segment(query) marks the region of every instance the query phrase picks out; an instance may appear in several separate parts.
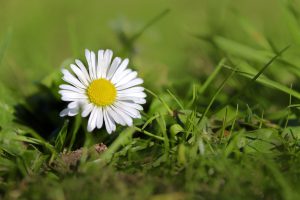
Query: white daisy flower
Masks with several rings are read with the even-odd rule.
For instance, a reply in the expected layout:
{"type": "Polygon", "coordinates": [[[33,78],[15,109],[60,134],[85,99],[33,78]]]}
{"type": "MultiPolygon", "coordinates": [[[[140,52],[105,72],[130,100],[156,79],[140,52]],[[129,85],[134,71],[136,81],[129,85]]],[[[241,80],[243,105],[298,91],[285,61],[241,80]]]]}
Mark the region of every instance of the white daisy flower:
{"type": "Polygon", "coordinates": [[[133,122],[133,118],[141,118],[140,111],[144,109],[140,104],[146,103],[145,97],[144,88],[138,85],[143,83],[142,79],[137,77],[137,72],[126,68],[130,60],[126,58],[122,62],[122,58],[117,57],[111,62],[113,54],[112,50],[98,50],[98,58],[93,51],[85,50],[85,55],[88,66],[88,71],[82,62],[76,59],[74,64],[70,65],[73,73],[65,69],[61,70],[64,75],[62,79],[68,84],[62,84],[59,91],[62,100],[69,102],[68,107],[61,111],[60,116],[76,116],[81,110],[81,116],[86,118],[89,114],[87,129],[90,132],[96,128],[100,129],[104,124],[108,133],[110,133],[116,130],[116,124],[132,126],[133,122]]]}

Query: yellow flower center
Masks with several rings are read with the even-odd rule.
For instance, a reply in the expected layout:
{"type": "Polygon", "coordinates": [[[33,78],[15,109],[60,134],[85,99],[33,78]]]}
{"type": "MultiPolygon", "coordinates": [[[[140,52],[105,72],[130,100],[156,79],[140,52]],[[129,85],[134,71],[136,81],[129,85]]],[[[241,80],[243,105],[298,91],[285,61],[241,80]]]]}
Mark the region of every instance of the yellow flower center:
{"type": "Polygon", "coordinates": [[[109,81],[105,79],[101,78],[91,82],[90,86],[88,87],[87,92],[89,98],[91,102],[99,106],[106,106],[110,105],[115,101],[117,92],[115,86],[109,81]]]}

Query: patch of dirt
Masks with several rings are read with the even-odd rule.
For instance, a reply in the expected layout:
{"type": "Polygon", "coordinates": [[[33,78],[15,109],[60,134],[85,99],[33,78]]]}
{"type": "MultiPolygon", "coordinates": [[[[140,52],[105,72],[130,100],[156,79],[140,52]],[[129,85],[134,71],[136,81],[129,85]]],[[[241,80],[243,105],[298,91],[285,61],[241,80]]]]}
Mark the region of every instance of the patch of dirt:
{"type": "Polygon", "coordinates": [[[100,144],[96,144],[92,147],[88,149],[81,148],[73,151],[66,152],[66,151],[61,153],[59,156],[59,158],[53,163],[52,167],[58,171],[62,172],[66,172],[75,170],[77,168],[78,164],[84,153],[87,153],[88,158],[89,157],[93,156],[97,156],[107,150],[107,146],[105,144],[101,143],[100,144]]]}

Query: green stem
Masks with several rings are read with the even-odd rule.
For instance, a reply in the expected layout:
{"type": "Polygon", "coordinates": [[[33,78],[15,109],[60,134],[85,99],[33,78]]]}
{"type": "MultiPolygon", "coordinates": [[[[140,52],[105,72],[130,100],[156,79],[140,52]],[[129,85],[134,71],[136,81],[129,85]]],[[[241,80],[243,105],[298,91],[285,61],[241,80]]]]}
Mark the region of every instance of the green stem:
{"type": "Polygon", "coordinates": [[[147,131],[141,129],[137,127],[134,127],[134,129],[144,134],[159,140],[164,141],[164,138],[153,134],[147,131]]]}

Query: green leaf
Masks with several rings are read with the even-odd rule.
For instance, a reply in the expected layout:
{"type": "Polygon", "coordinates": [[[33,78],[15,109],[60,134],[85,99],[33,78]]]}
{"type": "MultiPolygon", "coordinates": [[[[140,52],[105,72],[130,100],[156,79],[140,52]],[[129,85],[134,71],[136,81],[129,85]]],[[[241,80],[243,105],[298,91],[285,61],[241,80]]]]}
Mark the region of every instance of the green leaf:
{"type": "Polygon", "coordinates": [[[55,143],[55,149],[59,152],[61,152],[63,149],[65,145],[66,141],[66,137],[68,132],[69,120],[65,120],[63,125],[57,136],[55,143]]]}
{"type": "Polygon", "coordinates": [[[178,133],[183,132],[184,132],[184,129],[178,124],[173,124],[170,128],[171,137],[173,137],[174,138],[178,133]]]}

